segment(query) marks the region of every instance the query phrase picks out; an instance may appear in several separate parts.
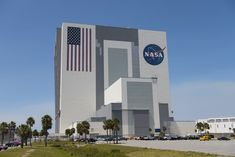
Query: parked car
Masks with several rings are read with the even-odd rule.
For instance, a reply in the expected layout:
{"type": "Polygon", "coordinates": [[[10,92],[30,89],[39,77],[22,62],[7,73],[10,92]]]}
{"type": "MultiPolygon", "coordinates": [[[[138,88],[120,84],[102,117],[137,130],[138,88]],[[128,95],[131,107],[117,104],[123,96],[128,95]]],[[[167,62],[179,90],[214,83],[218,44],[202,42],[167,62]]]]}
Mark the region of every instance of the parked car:
{"type": "Polygon", "coordinates": [[[199,138],[201,139],[198,140],[203,141],[209,141],[210,140],[209,136],[205,135],[199,138]]]}
{"type": "Polygon", "coordinates": [[[99,141],[105,141],[105,138],[101,137],[96,137],[96,140],[99,141]]]}
{"type": "Polygon", "coordinates": [[[225,137],[220,137],[216,139],[221,140],[227,140],[225,141],[231,140],[229,138],[225,137]]]}
{"type": "Polygon", "coordinates": [[[15,147],[16,145],[16,147],[21,145],[21,142],[17,141],[14,141],[13,143],[15,147]]]}
{"type": "Polygon", "coordinates": [[[126,141],[129,140],[125,137],[118,137],[118,140],[122,141],[126,141]]]}
{"type": "Polygon", "coordinates": [[[115,139],[116,138],[110,137],[106,137],[104,141],[114,141],[115,139]]]}
{"type": "Polygon", "coordinates": [[[87,138],[88,143],[95,143],[97,140],[93,138],[89,138],[88,140],[87,138]]]}
{"type": "MultiPolygon", "coordinates": [[[[199,136],[195,135],[191,135],[187,136],[187,139],[190,140],[198,140],[199,138],[199,136]]],[[[210,136],[209,139],[211,139],[210,136]]]]}
{"type": "Polygon", "coordinates": [[[178,140],[180,138],[176,135],[171,135],[170,138],[170,140],[178,140]]]}
{"type": "Polygon", "coordinates": [[[144,140],[154,140],[155,139],[154,136],[145,136],[141,139],[144,140]]]}
{"type": "Polygon", "coordinates": [[[14,142],[8,142],[10,143],[6,143],[5,146],[9,147],[13,147],[14,146],[14,142]]]}
{"type": "Polygon", "coordinates": [[[8,148],[7,146],[0,145],[0,151],[5,150],[9,149],[8,148]]]}

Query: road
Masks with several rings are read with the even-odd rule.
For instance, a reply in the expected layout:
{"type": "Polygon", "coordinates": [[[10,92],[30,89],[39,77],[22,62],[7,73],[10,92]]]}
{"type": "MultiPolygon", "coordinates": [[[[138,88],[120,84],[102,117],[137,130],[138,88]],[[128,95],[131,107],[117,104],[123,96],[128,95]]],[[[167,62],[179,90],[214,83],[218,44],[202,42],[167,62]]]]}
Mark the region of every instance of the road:
{"type": "Polygon", "coordinates": [[[126,142],[122,142],[121,146],[122,145],[128,146],[143,147],[158,149],[171,150],[190,151],[200,152],[216,154],[223,155],[231,156],[235,156],[235,140],[227,141],[220,141],[214,140],[208,141],[190,140],[186,140],[166,141],[161,141],[155,140],[151,141],[139,140],[130,140],[126,142]]]}

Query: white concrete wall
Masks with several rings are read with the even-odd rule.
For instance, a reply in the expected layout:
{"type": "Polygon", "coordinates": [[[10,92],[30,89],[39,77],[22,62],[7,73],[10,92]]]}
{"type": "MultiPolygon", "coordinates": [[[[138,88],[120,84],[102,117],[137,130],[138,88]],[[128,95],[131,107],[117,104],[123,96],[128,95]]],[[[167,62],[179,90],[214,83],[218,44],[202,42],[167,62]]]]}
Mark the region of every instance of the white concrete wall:
{"type": "Polygon", "coordinates": [[[119,80],[118,80],[111,85],[110,87],[105,90],[105,105],[107,105],[111,103],[121,103],[122,101],[122,82],[120,78],[119,80]]]}
{"type": "MultiPolygon", "coordinates": [[[[158,103],[168,103],[169,105],[169,115],[172,116],[171,109],[170,89],[169,82],[168,61],[168,56],[166,38],[166,34],[165,32],[157,31],[143,30],[139,30],[138,34],[139,36],[139,51],[140,71],[140,77],[156,77],[157,79],[157,83],[158,84],[154,85],[154,90],[158,90],[155,92],[156,94],[154,97],[155,105],[158,105],[158,103]],[[163,53],[164,53],[164,59],[162,63],[158,65],[151,65],[145,61],[144,57],[143,56],[143,51],[145,47],[150,44],[155,44],[159,46],[163,49],[165,46],[166,48],[163,53]]],[[[155,113],[159,113],[159,108],[158,106],[154,106],[154,111],[155,113]]],[[[155,116],[155,121],[158,121],[156,117],[155,116]]]]}
{"type": "Polygon", "coordinates": [[[193,121],[173,121],[169,122],[166,122],[169,124],[165,124],[169,126],[166,126],[168,130],[167,131],[169,134],[183,136],[189,135],[193,135],[197,134],[195,132],[195,122],[193,121]]]}
{"type": "Polygon", "coordinates": [[[106,130],[103,129],[103,122],[90,122],[90,134],[93,134],[106,135],[106,130]]]}
{"type": "Polygon", "coordinates": [[[61,91],[60,108],[61,112],[60,119],[60,129],[59,133],[64,133],[65,129],[73,122],[79,120],[84,120],[91,116],[95,113],[96,107],[96,93],[95,95],[96,88],[95,84],[96,78],[96,70],[95,63],[96,59],[95,50],[95,25],[88,25],[74,24],[64,23],[62,26],[62,42],[61,51],[62,55],[61,60],[61,91]],[[88,72],[68,71],[66,70],[67,56],[67,26],[71,26],[83,28],[91,28],[92,32],[92,48],[91,46],[92,52],[92,72],[88,72]]]}
{"type": "MultiPolygon", "coordinates": [[[[90,126],[89,133],[92,134],[106,135],[106,130],[103,129],[103,122],[89,122],[90,126]]],[[[75,136],[78,137],[78,136],[77,132],[76,127],[79,122],[74,122],[73,124],[68,127],[68,128],[72,129],[70,128],[75,128],[75,136]]]]}

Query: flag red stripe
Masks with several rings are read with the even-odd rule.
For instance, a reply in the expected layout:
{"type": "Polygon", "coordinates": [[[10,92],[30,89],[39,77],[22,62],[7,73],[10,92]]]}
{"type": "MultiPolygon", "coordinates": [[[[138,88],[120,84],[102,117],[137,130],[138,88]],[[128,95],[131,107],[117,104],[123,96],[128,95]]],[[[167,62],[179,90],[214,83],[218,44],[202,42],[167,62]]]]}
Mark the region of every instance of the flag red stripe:
{"type": "Polygon", "coordinates": [[[89,37],[90,41],[89,39],[90,44],[89,42],[90,50],[89,48],[90,52],[90,59],[89,57],[90,61],[89,64],[90,62],[90,68],[89,66],[90,70],[91,73],[91,67],[92,63],[91,65],[92,58],[91,60],[92,56],[92,55],[91,51],[92,53],[91,46],[91,29],[89,29],[90,33],[89,36],[90,34],[90,39],[89,37]]]}
{"type": "Polygon", "coordinates": [[[67,71],[69,71],[69,45],[67,45],[67,71]]]}
{"type": "Polygon", "coordinates": [[[71,71],[73,71],[73,47],[74,46],[70,45],[71,58],[71,62],[70,67],[71,65],[70,69],[71,67],[71,71]]]}
{"type": "Polygon", "coordinates": [[[77,47],[78,46],[74,45],[74,48],[75,52],[74,50],[75,54],[75,71],[77,71],[77,47]]]}
{"type": "Polygon", "coordinates": [[[82,28],[82,71],[84,71],[84,28],[82,28]]]}
{"type": "Polygon", "coordinates": [[[88,71],[88,29],[86,27],[86,71],[88,71]]]}
{"type": "Polygon", "coordinates": [[[80,71],[80,47],[81,46],[77,45],[78,57],[78,71],[80,71]]]}

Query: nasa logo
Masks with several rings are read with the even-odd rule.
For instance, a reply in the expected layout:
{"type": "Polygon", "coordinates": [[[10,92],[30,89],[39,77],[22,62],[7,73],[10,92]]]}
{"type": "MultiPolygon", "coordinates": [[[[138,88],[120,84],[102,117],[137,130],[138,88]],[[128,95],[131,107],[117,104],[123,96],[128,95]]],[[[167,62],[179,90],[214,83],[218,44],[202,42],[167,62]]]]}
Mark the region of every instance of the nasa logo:
{"type": "Polygon", "coordinates": [[[144,49],[143,54],[143,55],[146,62],[152,65],[160,65],[158,64],[162,63],[163,59],[164,59],[164,55],[163,52],[166,47],[165,46],[162,50],[158,45],[152,44],[147,45],[144,49]]]}

